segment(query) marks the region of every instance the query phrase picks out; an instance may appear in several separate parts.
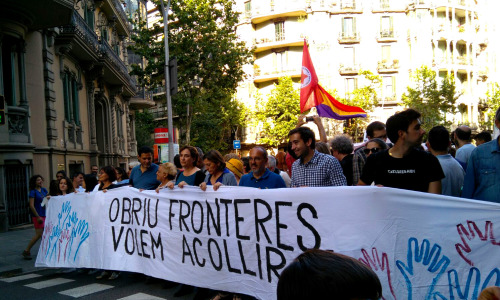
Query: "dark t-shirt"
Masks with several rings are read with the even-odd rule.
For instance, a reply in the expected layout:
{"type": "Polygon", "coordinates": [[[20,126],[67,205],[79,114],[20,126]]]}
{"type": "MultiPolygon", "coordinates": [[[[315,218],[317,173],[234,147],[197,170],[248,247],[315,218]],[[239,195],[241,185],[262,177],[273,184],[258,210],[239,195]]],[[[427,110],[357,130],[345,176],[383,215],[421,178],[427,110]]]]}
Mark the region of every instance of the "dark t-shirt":
{"type": "Polygon", "coordinates": [[[353,154],[350,154],[346,156],[340,162],[340,164],[343,170],[343,173],[346,178],[347,184],[348,186],[352,186],[353,184],[353,154]]]}
{"type": "Polygon", "coordinates": [[[410,153],[402,158],[395,158],[389,155],[388,150],[371,155],[368,157],[360,179],[366,184],[370,184],[374,182],[383,186],[423,192],[428,192],[429,182],[438,181],[445,177],[440,164],[436,157],[429,153],[415,149],[412,149],[410,153]]]}

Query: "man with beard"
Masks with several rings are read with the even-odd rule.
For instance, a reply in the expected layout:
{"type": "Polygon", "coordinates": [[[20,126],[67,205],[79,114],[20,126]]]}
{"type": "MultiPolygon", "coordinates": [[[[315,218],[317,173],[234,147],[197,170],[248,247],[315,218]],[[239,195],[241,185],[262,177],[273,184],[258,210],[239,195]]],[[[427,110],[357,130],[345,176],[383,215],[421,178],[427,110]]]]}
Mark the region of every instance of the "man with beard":
{"type": "Polygon", "coordinates": [[[290,131],[288,135],[291,145],[291,149],[298,158],[292,165],[292,178],[291,187],[307,187],[338,186],[343,186],[347,185],[346,179],[340,164],[333,156],[321,153],[315,150],[315,136],[313,131],[306,127],[299,127],[290,131]]]}
{"type": "Polygon", "coordinates": [[[383,186],[417,191],[441,194],[441,179],[444,178],[444,174],[437,158],[429,153],[416,149],[416,147],[421,145],[423,136],[425,132],[422,127],[419,119],[422,114],[412,109],[408,109],[392,116],[386,121],[387,133],[390,140],[394,142],[394,146],[390,149],[373,154],[368,157],[360,179],[357,185],[370,185],[373,181],[378,186],[383,186]]]}
{"type": "Polygon", "coordinates": [[[251,172],[242,176],[240,181],[239,186],[251,187],[265,189],[282,188],[286,187],[285,183],[281,176],[273,172],[266,168],[266,164],[268,163],[268,156],[267,151],[262,147],[258,146],[251,149],[249,159],[250,164],[251,172]]]}

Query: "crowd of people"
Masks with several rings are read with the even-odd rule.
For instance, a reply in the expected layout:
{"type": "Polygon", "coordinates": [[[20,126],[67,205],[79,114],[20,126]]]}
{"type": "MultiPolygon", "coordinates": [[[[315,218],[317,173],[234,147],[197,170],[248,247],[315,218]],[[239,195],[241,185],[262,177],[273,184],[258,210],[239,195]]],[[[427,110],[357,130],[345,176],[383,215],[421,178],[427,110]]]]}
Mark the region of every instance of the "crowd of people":
{"type": "MultiPolygon", "coordinates": [[[[30,208],[36,233],[23,253],[24,258],[31,259],[30,250],[43,233],[45,210],[41,205],[44,198],[49,195],[56,196],[76,192],[104,191],[126,185],[142,190],[155,190],[181,188],[188,186],[197,186],[205,192],[210,185],[215,192],[222,186],[238,186],[264,189],[285,188],[373,185],[489,201],[500,203],[500,181],[496,174],[500,174],[500,138],[493,140],[490,133],[484,132],[476,135],[476,146],[472,144],[472,131],[467,125],[460,126],[450,133],[444,126],[436,126],[428,132],[426,142],[422,143],[425,134],[420,121],[421,114],[411,108],[390,116],[385,124],[378,121],[370,123],[366,129],[367,142],[355,146],[349,136],[343,135],[334,137],[328,142],[319,117],[312,118],[320,133],[320,138],[317,142],[314,132],[304,125],[308,121],[301,115],[296,128],[290,131],[287,151],[279,151],[276,156],[269,155],[266,148],[260,146],[252,147],[248,157],[241,158],[233,153],[222,156],[218,150],[211,150],[205,153],[199,148],[188,146],[182,147],[173,163],[154,164],[152,148],[145,146],[138,149],[138,161],[135,166],[131,165],[128,172],[119,167],[107,166],[100,168],[92,166],[92,173],[87,175],[76,171],[69,179],[64,171],[59,171],[50,186],[50,192],[43,188],[43,176],[34,175],[30,181],[30,208]]],[[[309,258],[326,257],[324,252],[311,252],[298,257],[291,267],[284,271],[296,281],[295,269],[300,270],[299,263],[309,258]]],[[[379,297],[381,293],[380,283],[371,278],[373,274],[366,272],[366,280],[373,284],[373,292],[370,297],[379,297]]],[[[495,126],[500,129],[500,108],[495,115],[495,126]]],[[[227,294],[219,294],[213,299],[224,299],[227,294]]],[[[278,294],[291,292],[278,287],[278,294]]],[[[97,278],[104,278],[109,272],[104,272],[97,278]]],[[[185,292],[191,292],[189,285],[184,287],[185,292]]],[[[358,264],[350,262],[353,268],[358,264]]],[[[300,295],[299,291],[292,294],[300,295]]]]}

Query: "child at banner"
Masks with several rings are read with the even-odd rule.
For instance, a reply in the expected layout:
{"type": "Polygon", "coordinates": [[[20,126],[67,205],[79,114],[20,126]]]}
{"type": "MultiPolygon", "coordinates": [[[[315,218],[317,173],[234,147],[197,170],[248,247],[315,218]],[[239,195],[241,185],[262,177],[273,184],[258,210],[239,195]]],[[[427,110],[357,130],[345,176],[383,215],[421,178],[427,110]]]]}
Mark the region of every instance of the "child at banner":
{"type": "Polygon", "coordinates": [[[382,295],[382,286],[377,276],[370,268],[353,258],[333,252],[316,249],[310,249],[301,254],[289,265],[281,273],[277,288],[277,300],[328,299],[379,299],[382,295]]]}
{"type": "Polygon", "coordinates": [[[42,187],[44,180],[41,175],[35,175],[30,178],[29,183],[30,192],[29,195],[29,203],[30,211],[35,230],[35,234],[32,238],[27,247],[23,252],[22,255],[27,261],[32,259],[30,251],[33,246],[41,237],[43,233],[44,228],[45,216],[45,207],[42,206],[43,199],[48,195],[48,191],[42,187]]]}

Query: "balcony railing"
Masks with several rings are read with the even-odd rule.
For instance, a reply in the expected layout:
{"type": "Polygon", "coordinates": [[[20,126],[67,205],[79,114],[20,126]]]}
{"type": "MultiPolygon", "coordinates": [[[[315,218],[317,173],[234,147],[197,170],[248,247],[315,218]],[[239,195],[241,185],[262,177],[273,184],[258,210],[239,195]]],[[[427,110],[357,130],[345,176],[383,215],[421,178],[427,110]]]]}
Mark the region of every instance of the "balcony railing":
{"type": "Polygon", "coordinates": [[[91,47],[94,53],[100,53],[100,46],[97,34],[92,30],[91,30],[86,22],[80,15],[77,11],[74,11],[71,19],[71,23],[69,25],[65,25],[60,27],[61,31],[61,34],[67,33],[68,34],[75,34],[81,39],[86,42],[84,43],[91,47]]]}
{"type": "Polygon", "coordinates": [[[343,0],[342,2],[341,0],[340,6],[341,10],[350,10],[348,9],[354,10],[359,9],[361,5],[360,3],[356,3],[360,1],[350,0],[343,0]]]}
{"type": "Polygon", "coordinates": [[[340,64],[339,69],[339,73],[342,75],[356,75],[358,74],[360,69],[360,65],[358,64],[350,64],[348,65],[340,64]]]}
{"type": "Polygon", "coordinates": [[[135,91],[137,84],[136,79],[129,75],[129,73],[127,67],[123,61],[121,59],[113,50],[107,42],[103,40],[100,40],[102,57],[107,57],[111,63],[119,73],[128,80],[129,83],[135,91]]]}
{"type": "Polygon", "coordinates": [[[129,30],[131,29],[131,25],[125,12],[120,2],[116,0],[112,0],[114,6],[117,12],[119,17],[127,29],[129,30]]]}
{"type": "Polygon", "coordinates": [[[393,60],[383,60],[378,62],[377,69],[379,73],[388,73],[397,72],[397,71],[399,68],[399,60],[395,59],[393,60]]]}
{"type": "Polygon", "coordinates": [[[360,41],[360,36],[359,32],[340,32],[339,35],[338,41],[341,43],[356,43],[360,41]]]}
{"type": "Polygon", "coordinates": [[[394,38],[395,35],[393,29],[387,29],[389,30],[384,30],[380,31],[379,36],[381,38],[394,38]]]}

